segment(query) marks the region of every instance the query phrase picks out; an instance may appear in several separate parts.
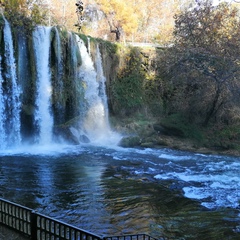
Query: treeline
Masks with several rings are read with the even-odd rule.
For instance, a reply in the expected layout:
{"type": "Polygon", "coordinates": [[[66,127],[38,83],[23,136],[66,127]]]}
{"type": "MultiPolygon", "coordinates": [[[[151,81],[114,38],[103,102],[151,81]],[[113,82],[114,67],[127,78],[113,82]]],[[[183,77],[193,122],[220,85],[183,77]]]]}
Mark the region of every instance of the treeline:
{"type": "Polygon", "coordinates": [[[67,28],[69,30],[74,30],[74,24],[76,24],[77,20],[76,8],[75,1],[71,0],[50,0],[52,1],[44,0],[0,0],[0,8],[4,15],[10,20],[12,25],[29,27],[33,27],[36,25],[47,25],[56,26],[56,25],[67,28]]]}
{"type": "Polygon", "coordinates": [[[223,3],[214,7],[211,1],[205,1],[197,4],[193,9],[184,11],[175,16],[174,44],[168,48],[158,49],[155,60],[145,65],[140,55],[144,55],[143,51],[132,50],[129,54],[128,62],[112,89],[115,99],[118,99],[115,110],[124,115],[130,115],[137,112],[145,106],[151,110],[147,113],[157,118],[161,127],[167,129],[172,133],[182,137],[192,138],[204,145],[225,148],[238,148],[240,137],[240,26],[239,10],[231,5],[223,3]]]}
{"type": "Polygon", "coordinates": [[[203,128],[207,130],[206,138],[215,136],[214,144],[226,148],[237,146],[240,138],[240,51],[240,19],[239,10],[234,6],[224,3],[217,6],[213,6],[210,0],[203,3],[199,3],[193,10],[183,12],[176,17],[174,34],[175,36],[175,44],[173,48],[168,51],[166,60],[164,66],[163,79],[168,79],[168,84],[170,91],[165,92],[167,102],[165,112],[169,116],[177,114],[183,122],[203,128]],[[232,142],[237,141],[235,146],[232,142]]]}
{"type": "MultiPolygon", "coordinates": [[[[82,0],[84,9],[83,13],[84,21],[81,29],[81,33],[97,38],[104,38],[107,40],[116,41],[116,34],[120,34],[120,41],[151,42],[157,42],[163,44],[167,44],[173,39],[174,19],[174,15],[195,2],[194,0],[131,0],[127,1],[111,0],[82,0]]],[[[76,6],[77,0],[53,0],[49,1],[45,0],[2,0],[0,3],[5,15],[7,15],[14,22],[26,25],[29,19],[33,23],[45,25],[59,25],[73,31],[79,31],[75,26],[78,20],[76,12],[76,6]]]]}

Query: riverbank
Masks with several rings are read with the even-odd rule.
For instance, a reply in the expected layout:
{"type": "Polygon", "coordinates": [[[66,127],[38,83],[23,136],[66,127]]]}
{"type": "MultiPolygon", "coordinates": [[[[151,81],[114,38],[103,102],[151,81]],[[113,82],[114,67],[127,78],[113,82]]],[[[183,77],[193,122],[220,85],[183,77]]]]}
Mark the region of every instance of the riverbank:
{"type": "Polygon", "coordinates": [[[227,155],[236,156],[240,156],[240,151],[236,147],[238,143],[234,142],[225,143],[225,145],[215,139],[213,142],[212,137],[210,133],[205,133],[206,136],[204,141],[200,141],[196,139],[184,137],[176,130],[172,130],[166,129],[161,126],[155,124],[154,120],[148,120],[144,121],[142,120],[132,121],[132,119],[123,119],[119,122],[115,123],[115,127],[116,131],[122,133],[124,137],[122,139],[119,145],[123,147],[136,147],[163,148],[165,147],[177,150],[193,152],[205,154],[227,155]]]}
{"type": "MultiPolygon", "coordinates": [[[[222,149],[218,147],[214,148],[215,147],[208,147],[200,146],[190,139],[185,139],[177,137],[171,136],[162,135],[161,137],[162,141],[166,144],[163,146],[166,146],[172,149],[180,150],[185,151],[195,152],[205,154],[216,154],[223,155],[240,156],[240,152],[238,150],[232,149],[222,149]]],[[[155,146],[158,148],[158,147],[162,147],[160,144],[159,146],[155,146]]]]}

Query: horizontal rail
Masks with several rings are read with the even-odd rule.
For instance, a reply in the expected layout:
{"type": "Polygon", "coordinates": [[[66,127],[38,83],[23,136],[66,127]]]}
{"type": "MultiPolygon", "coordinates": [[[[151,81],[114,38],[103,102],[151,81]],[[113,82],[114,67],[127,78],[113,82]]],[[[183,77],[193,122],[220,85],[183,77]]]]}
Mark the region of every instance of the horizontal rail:
{"type": "Polygon", "coordinates": [[[23,234],[28,237],[32,240],[157,240],[157,239],[145,234],[132,235],[120,236],[111,236],[103,237],[73,226],[69,224],[60,221],[46,216],[36,212],[32,209],[22,206],[0,198],[0,224],[4,225],[23,234]]]}
{"type": "Polygon", "coordinates": [[[4,225],[17,231],[27,236],[33,240],[79,240],[102,240],[102,237],[84,230],[65,223],[43,215],[38,213],[31,209],[11,202],[0,198],[0,224],[4,225]]]}
{"type": "Polygon", "coordinates": [[[150,236],[146,234],[139,234],[135,235],[130,235],[118,236],[114,236],[104,237],[104,240],[157,240],[157,239],[150,236]]]}
{"type": "Polygon", "coordinates": [[[32,210],[28,208],[21,206],[17,204],[14,204],[6,200],[0,199],[0,223],[18,231],[19,232],[29,236],[31,235],[31,214],[32,210]]]}
{"type": "Polygon", "coordinates": [[[35,214],[36,229],[35,233],[37,234],[36,239],[44,240],[53,239],[57,239],[78,240],[102,240],[102,237],[82,229],[75,227],[71,225],[51,218],[38,213],[39,214],[35,214]]]}

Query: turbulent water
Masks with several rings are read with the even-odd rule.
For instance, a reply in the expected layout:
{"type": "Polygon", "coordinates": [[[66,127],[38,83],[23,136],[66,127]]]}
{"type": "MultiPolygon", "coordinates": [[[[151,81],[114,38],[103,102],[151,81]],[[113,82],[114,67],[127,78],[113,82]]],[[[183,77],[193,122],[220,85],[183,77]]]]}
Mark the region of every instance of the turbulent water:
{"type": "Polygon", "coordinates": [[[163,149],[156,150],[152,149],[133,149],[98,147],[87,145],[80,146],[52,145],[49,149],[45,147],[28,147],[17,150],[1,152],[0,165],[0,196],[9,200],[35,209],[39,212],[101,235],[108,235],[142,233],[146,233],[156,237],[164,236],[169,239],[240,239],[240,158],[227,156],[207,155],[163,149]]]}

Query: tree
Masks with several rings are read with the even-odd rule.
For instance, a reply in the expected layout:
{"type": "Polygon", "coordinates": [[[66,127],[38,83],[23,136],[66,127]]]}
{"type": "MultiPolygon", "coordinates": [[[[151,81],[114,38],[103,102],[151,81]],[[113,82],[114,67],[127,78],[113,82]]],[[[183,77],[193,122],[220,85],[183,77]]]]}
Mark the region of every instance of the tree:
{"type": "Polygon", "coordinates": [[[25,25],[29,27],[31,27],[35,24],[46,24],[46,18],[47,16],[46,5],[42,3],[45,1],[39,0],[36,1],[32,0],[2,0],[1,2],[1,6],[3,10],[6,17],[10,19],[12,24],[18,26],[25,25]]]}
{"type": "MultiPolygon", "coordinates": [[[[179,109],[184,110],[184,114],[191,120],[195,118],[205,126],[212,122],[230,121],[226,115],[233,107],[234,99],[239,98],[234,90],[239,88],[239,77],[240,70],[239,66],[240,62],[240,42],[239,44],[240,32],[239,27],[240,21],[237,9],[228,4],[224,3],[217,6],[213,6],[212,1],[207,1],[203,2],[199,2],[193,10],[186,10],[182,13],[176,16],[175,37],[175,45],[171,54],[171,60],[167,71],[169,76],[173,79],[175,88],[179,86],[183,87],[182,91],[182,99],[184,99],[184,105],[177,104],[179,109]]],[[[174,98],[175,94],[173,91],[172,101],[179,102],[179,96],[174,98]]]]}
{"type": "Polygon", "coordinates": [[[129,35],[135,33],[137,30],[138,25],[137,20],[137,16],[133,9],[134,8],[129,7],[130,4],[131,6],[131,2],[120,1],[116,0],[96,0],[96,1],[99,6],[99,7],[104,14],[105,18],[106,18],[110,28],[110,32],[115,33],[116,35],[116,40],[120,40],[120,35],[124,33],[128,36],[129,35]]]}
{"type": "Polygon", "coordinates": [[[51,0],[51,14],[52,24],[55,25],[59,25],[64,26],[69,30],[76,30],[75,26],[73,25],[77,23],[77,20],[78,22],[76,11],[76,7],[75,3],[78,1],[68,0],[51,0]]]}
{"type": "Polygon", "coordinates": [[[1,2],[6,11],[8,11],[16,13],[20,11],[20,12],[25,13],[27,9],[27,4],[25,0],[2,0],[1,2]]]}

